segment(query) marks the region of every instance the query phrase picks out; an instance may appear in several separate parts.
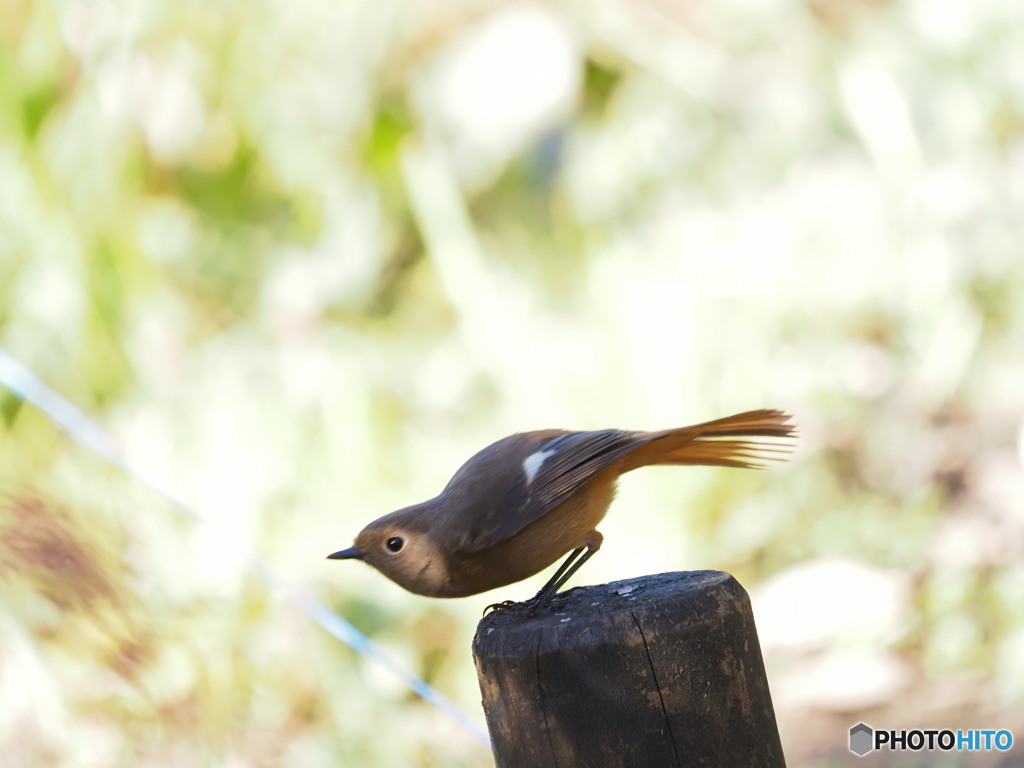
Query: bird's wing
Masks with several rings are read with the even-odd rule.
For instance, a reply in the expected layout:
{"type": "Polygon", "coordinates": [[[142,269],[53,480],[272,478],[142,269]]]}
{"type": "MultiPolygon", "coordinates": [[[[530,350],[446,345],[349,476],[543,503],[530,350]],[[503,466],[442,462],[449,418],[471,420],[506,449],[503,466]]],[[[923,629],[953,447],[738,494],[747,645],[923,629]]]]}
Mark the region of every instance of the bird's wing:
{"type": "Polygon", "coordinates": [[[505,540],[563,503],[585,483],[643,442],[636,439],[645,433],[610,430],[565,433],[538,444],[536,450],[526,458],[516,479],[499,498],[494,506],[482,512],[475,520],[466,545],[473,550],[483,549],[505,540]]]}

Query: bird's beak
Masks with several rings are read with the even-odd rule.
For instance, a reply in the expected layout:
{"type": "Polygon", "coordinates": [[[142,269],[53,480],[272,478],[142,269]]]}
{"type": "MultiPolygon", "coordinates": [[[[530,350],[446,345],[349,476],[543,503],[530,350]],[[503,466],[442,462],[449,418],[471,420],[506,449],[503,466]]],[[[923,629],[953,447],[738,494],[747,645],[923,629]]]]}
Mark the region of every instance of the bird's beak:
{"type": "Polygon", "coordinates": [[[327,559],[338,559],[336,560],[353,559],[361,560],[365,557],[364,553],[354,547],[350,547],[350,548],[335,552],[327,556],[327,559]]]}

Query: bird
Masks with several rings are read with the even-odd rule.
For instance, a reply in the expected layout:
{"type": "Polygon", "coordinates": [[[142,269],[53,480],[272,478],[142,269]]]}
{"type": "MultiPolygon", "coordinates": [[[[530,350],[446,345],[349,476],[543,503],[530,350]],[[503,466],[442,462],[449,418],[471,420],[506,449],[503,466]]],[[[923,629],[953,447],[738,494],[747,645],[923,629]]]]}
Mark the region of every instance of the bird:
{"type": "Polygon", "coordinates": [[[595,431],[542,430],[512,434],[488,446],[466,461],[436,498],[394,511],[367,524],[357,535],[352,546],[326,556],[332,560],[362,560],[407,591],[428,597],[455,598],[482,593],[526,579],[567,556],[539,592],[525,603],[536,609],[550,601],[570,578],[600,549],[604,538],[596,528],[606,514],[615,494],[617,477],[627,472],[651,465],[700,465],[762,469],[787,458],[797,432],[790,414],[776,409],[759,409],[685,427],[656,431],[599,430],[595,431]]]}

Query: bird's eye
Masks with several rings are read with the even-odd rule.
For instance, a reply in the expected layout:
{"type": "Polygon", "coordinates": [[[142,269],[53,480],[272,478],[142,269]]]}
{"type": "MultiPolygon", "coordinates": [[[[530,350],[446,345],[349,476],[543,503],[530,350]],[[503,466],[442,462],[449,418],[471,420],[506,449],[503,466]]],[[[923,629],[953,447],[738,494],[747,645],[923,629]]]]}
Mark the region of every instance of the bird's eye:
{"type": "Polygon", "coordinates": [[[403,538],[398,537],[391,537],[386,542],[386,548],[392,553],[398,553],[403,548],[404,544],[403,538]]]}

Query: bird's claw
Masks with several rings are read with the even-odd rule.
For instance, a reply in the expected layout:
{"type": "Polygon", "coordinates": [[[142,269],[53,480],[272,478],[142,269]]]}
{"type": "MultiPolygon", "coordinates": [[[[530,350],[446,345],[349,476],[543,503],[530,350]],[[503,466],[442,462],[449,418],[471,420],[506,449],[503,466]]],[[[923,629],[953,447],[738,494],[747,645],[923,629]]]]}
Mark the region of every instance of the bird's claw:
{"type": "Polygon", "coordinates": [[[521,602],[510,600],[506,600],[501,602],[492,604],[486,606],[483,612],[483,616],[487,616],[489,612],[493,611],[498,612],[515,608],[529,606],[534,602],[531,600],[521,602]]]}

